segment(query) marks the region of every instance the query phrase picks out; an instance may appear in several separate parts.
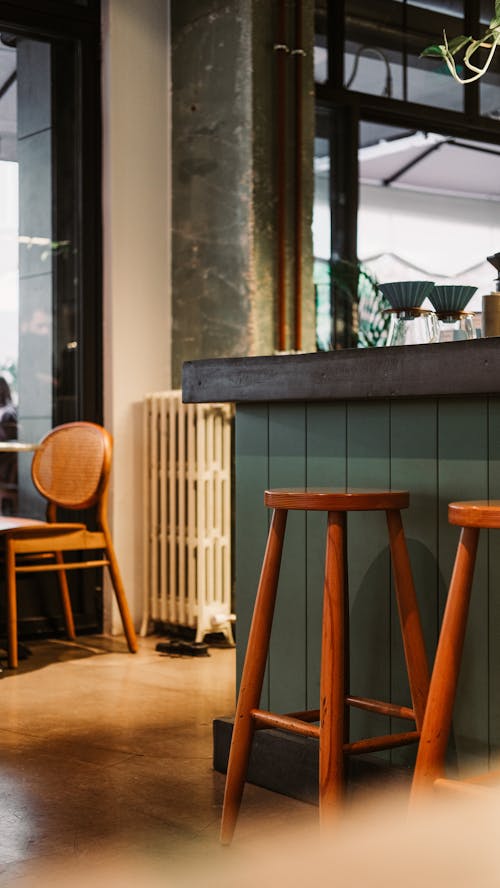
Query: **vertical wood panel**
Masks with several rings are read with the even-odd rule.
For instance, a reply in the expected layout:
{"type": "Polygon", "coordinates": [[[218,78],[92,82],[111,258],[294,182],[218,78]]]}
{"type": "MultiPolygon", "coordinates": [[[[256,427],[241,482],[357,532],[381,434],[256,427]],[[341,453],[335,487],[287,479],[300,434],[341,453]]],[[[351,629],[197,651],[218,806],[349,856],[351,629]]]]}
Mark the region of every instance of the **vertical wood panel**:
{"type": "MultiPolygon", "coordinates": [[[[268,521],[268,511],[264,505],[263,495],[268,483],[268,406],[259,404],[240,405],[236,411],[235,434],[235,501],[236,517],[235,540],[235,605],[237,617],[236,633],[237,641],[237,675],[239,683],[264,551],[267,537],[268,521]]],[[[262,704],[267,707],[269,694],[266,680],[262,704]]]]}
{"type": "MultiPolygon", "coordinates": [[[[306,572],[305,513],[297,511],[289,513],[272,635],[269,662],[270,684],[270,706],[272,710],[285,712],[306,706],[306,572]]],[[[306,482],[306,459],[305,404],[269,404],[269,487],[304,487],[306,482]]]]}
{"type": "MultiPolygon", "coordinates": [[[[390,566],[385,517],[383,513],[351,513],[348,517],[348,550],[351,654],[350,661],[351,693],[389,701],[390,687],[390,566]]],[[[350,487],[388,488],[390,484],[390,415],[388,402],[376,403],[349,403],[347,410],[347,482],[350,487]]],[[[354,710],[351,715],[352,738],[378,733],[386,733],[389,729],[389,722],[387,718],[354,710]]]]}
{"type": "MultiPolygon", "coordinates": [[[[346,482],[346,404],[308,404],[307,409],[307,450],[306,481],[308,486],[344,486],[346,482]]],[[[325,513],[309,513],[306,518],[307,548],[307,621],[306,630],[307,652],[307,707],[313,709],[318,707],[320,670],[322,610],[325,554],[326,518],[325,513]]]]}
{"type": "MultiPolygon", "coordinates": [[[[450,501],[488,498],[488,420],[486,399],[474,399],[460,398],[439,401],[439,417],[438,451],[440,607],[442,612],[449,583],[459,535],[459,528],[449,525],[447,518],[447,506],[450,501]]],[[[461,673],[458,686],[450,748],[450,763],[457,762],[458,766],[483,767],[488,754],[488,584],[487,535],[483,532],[480,537],[461,673]]]]}
{"type": "MultiPolygon", "coordinates": [[[[265,486],[340,485],[410,489],[410,508],[403,515],[428,649],[433,653],[437,627],[447,593],[459,532],[447,522],[447,507],[450,500],[485,498],[489,495],[500,499],[500,398],[486,398],[391,402],[336,404],[283,404],[238,406],[236,428],[236,597],[238,645],[238,668],[240,672],[267,533],[268,514],[262,502],[265,486]]],[[[281,711],[316,705],[318,693],[325,522],[323,515],[312,515],[290,514],[272,643],[269,676],[270,692],[264,694],[262,705],[281,711]]],[[[390,602],[390,565],[384,516],[366,513],[348,516],[351,634],[351,692],[404,703],[408,696],[395,609],[390,602]]],[[[489,739],[494,753],[500,748],[500,532],[492,532],[489,562],[486,532],[481,537],[462,672],[458,692],[450,759],[482,769],[486,765],[489,739]]],[[[368,714],[352,712],[353,737],[389,730],[388,720],[368,714]]],[[[398,761],[411,761],[408,752],[392,753],[398,761]]]]}
{"type": "MultiPolygon", "coordinates": [[[[500,530],[491,530],[489,534],[489,675],[489,709],[490,751],[492,767],[497,767],[500,754],[500,593],[500,530]]],[[[489,399],[489,496],[493,499],[500,499],[500,398],[489,399]]]]}
{"type": "MultiPolygon", "coordinates": [[[[391,485],[393,489],[408,489],[410,493],[410,506],[402,514],[429,662],[433,660],[438,631],[437,620],[438,575],[437,560],[438,538],[437,457],[437,404],[436,400],[412,401],[395,402],[391,403],[391,485]]],[[[411,704],[407,675],[396,603],[393,595],[393,605],[391,609],[391,698],[393,702],[411,704]]],[[[399,763],[412,764],[415,757],[415,747],[406,747],[395,751],[391,755],[392,760],[399,763]]],[[[397,720],[392,723],[392,730],[404,730],[409,723],[397,720]]]]}

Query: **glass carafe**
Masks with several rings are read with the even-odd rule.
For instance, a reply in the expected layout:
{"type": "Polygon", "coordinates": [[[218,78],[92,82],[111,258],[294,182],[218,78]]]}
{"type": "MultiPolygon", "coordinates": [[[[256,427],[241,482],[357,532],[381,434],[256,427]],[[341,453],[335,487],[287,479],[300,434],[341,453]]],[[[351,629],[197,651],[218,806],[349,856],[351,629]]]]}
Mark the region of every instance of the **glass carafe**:
{"type": "Polygon", "coordinates": [[[474,321],[475,313],[466,311],[441,311],[437,313],[439,332],[439,342],[476,339],[476,332],[474,326],[474,321]]]}
{"type": "Polygon", "coordinates": [[[387,342],[387,346],[411,345],[435,343],[439,341],[439,331],[438,322],[435,312],[429,309],[415,308],[386,309],[391,316],[391,322],[387,342]]]}

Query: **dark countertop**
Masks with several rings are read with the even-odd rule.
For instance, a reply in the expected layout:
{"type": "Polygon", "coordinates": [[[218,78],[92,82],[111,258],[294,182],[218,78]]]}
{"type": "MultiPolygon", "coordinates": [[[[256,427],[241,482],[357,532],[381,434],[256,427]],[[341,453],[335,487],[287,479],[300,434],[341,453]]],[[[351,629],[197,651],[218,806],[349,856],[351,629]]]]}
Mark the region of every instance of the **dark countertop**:
{"type": "Polygon", "coordinates": [[[347,350],[306,354],[199,360],[184,363],[182,389],[184,402],[329,401],[340,400],[500,394],[500,337],[430,345],[347,350]]]}

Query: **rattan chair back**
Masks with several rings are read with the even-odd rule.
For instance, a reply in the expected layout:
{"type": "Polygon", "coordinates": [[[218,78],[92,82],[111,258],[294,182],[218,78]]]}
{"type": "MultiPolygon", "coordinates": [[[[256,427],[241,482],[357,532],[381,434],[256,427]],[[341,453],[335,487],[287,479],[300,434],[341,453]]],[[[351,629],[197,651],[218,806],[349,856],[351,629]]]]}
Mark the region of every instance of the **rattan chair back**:
{"type": "Polygon", "coordinates": [[[112,440],[108,432],[100,426],[87,422],[73,422],[55,428],[44,437],[35,453],[32,464],[32,480],[39,492],[49,501],[59,507],[76,510],[89,508],[96,504],[107,486],[111,464],[112,440]]]}

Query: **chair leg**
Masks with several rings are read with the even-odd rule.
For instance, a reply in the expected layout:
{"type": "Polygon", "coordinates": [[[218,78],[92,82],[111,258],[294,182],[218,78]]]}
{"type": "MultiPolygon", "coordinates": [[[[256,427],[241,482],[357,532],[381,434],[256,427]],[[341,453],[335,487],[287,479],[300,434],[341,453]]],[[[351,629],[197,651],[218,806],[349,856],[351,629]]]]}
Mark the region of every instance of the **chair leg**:
{"type": "Polygon", "coordinates": [[[7,634],[8,656],[8,664],[10,668],[18,668],[17,612],[16,568],[14,541],[6,539],[6,585],[7,607],[7,634]]]}
{"type": "Polygon", "coordinates": [[[447,744],[451,727],[453,708],[461,661],[479,534],[479,529],[464,527],[461,533],[437,648],[417,757],[412,788],[412,800],[418,797],[421,791],[430,788],[435,780],[443,775],[447,744]]]}
{"type": "Polygon", "coordinates": [[[287,515],[287,511],[280,509],[274,511],[270,527],[259,583],[248,641],[235,718],[227,772],[220,836],[221,844],[229,844],[232,839],[243,792],[254,729],[251,711],[259,706],[267,658],[273,618],[287,515]]]}
{"type": "Polygon", "coordinates": [[[109,570],[115,595],[123,626],[124,631],[130,652],[135,653],[138,649],[138,645],[135,630],[130,613],[124,587],[112,541],[108,533],[104,530],[106,543],[106,556],[109,562],[109,570]]]}
{"type": "Polygon", "coordinates": [[[346,692],[345,651],[348,640],[344,638],[345,612],[346,607],[344,547],[345,543],[346,515],[341,512],[328,512],[322,632],[320,694],[319,787],[320,823],[325,826],[337,811],[344,793],[344,757],[346,692]]]}
{"type": "Polygon", "coordinates": [[[400,510],[388,510],[386,514],[397,603],[409,683],[417,729],[421,731],[429,686],[429,670],[417,600],[400,510]]]}
{"type": "MultiPolygon", "coordinates": [[[[58,581],[61,599],[67,634],[68,638],[73,641],[76,638],[73,615],[67,580],[66,572],[62,570],[57,570],[58,581]]],[[[55,555],[56,560],[59,564],[63,564],[63,557],[61,552],[56,552],[55,555]]]]}

